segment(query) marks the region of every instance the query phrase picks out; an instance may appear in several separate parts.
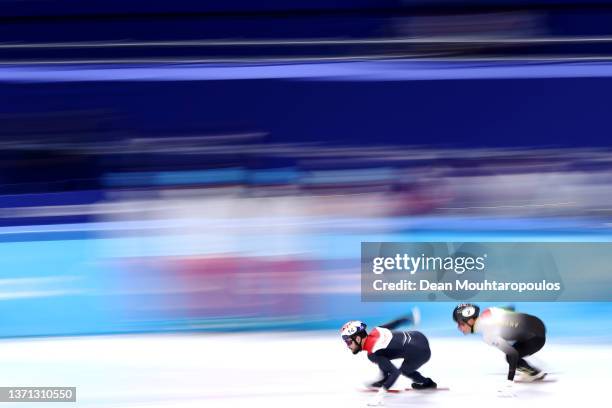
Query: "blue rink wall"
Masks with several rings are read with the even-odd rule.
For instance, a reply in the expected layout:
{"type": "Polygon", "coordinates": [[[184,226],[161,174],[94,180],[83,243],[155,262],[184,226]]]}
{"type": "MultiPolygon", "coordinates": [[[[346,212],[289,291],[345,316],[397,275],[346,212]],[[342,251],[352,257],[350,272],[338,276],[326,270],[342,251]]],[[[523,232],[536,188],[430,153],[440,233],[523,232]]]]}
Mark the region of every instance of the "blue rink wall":
{"type": "MultiPolygon", "coordinates": [[[[146,298],[138,294],[138,288],[129,284],[141,270],[126,270],[110,260],[128,257],[168,257],[190,255],[189,250],[172,245],[172,239],[165,236],[120,238],[103,238],[90,232],[47,232],[37,240],[35,234],[13,234],[14,242],[0,242],[1,269],[0,274],[0,337],[22,336],[77,335],[138,332],[268,330],[310,330],[338,328],[345,320],[362,319],[372,326],[406,313],[414,304],[408,303],[362,303],[358,292],[343,293],[336,291],[294,295],[299,302],[298,315],[294,309],[289,316],[282,310],[269,309],[249,315],[232,312],[231,308],[185,313],[176,310],[169,314],[166,308],[177,302],[175,297],[146,298]],[[146,315],[137,314],[142,308],[148,311],[146,315]]],[[[575,303],[533,302],[515,304],[518,310],[537,315],[543,319],[552,338],[579,339],[598,342],[612,341],[612,302],[581,302],[575,303]]],[[[380,235],[311,237],[310,250],[329,259],[338,258],[354,261],[355,269],[347,274],[359,274],[359,240],[385,240],[391,241],[412,240],[475,240],[479,238],[522,241],[551,240],[576,240],[578,234],[550,234],[516,233],[505,236],[499,233],[462,233],[420,232],[422,233],[380,235]],[[333,246],[324,245],[333,241],[333,246]]],[[[457,335],[451,317],[452,303],[418,303],[423,315],[422,330],[431,335],[442,336],[457,335]]],[[[611,237],[581,233],[580,240],[606,240],[611,237]]],[[[309,273],[326,274],[327,270],[323,269],[309,273]]],[[[210,296],[205,291],[197,296],[210,296]]]]}

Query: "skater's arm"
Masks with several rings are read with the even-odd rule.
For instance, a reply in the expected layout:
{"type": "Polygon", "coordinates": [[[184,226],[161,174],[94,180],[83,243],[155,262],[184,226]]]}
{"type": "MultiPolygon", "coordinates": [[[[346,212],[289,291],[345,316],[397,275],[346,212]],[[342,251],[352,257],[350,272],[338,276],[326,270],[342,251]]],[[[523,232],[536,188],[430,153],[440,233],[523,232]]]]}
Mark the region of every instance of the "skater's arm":
{"type": "Polygon", "coordinates": [[[377,326],[379,327],[386,328],[386,329],[393,330],[398,327],[402,325],[411,323],[412,319],[408,316],[405,316],[391,321],[382,325],[377,326]]]}
{"type": "Polygon", "coordinates": [[[387,358],[374,353],[367,356],[373,363],[377,364],[380,370],[386,375],[384,383],[382,385],[383,388],[387,390],[393,386],[398,377],[400,373],[399,369],[387,358]]]}
{"type": "Polygon", "coordinates": [[[513,348],[509,346],[506,352],[507,359],[509,363],[509,368],[507,378],[509,381],[513,381],[514,379],[515,374],[519,358],[518,352],[513,348]]]}
{"type": "Polygon", "coordinates": [[[507,341],[500,337],[490,340],[490,344],[494,346],[506,354],[507,360],[509,364],[509,367],[507,379],[510,381],[513,381],[515,374],[519,358],[518,351],[510,345],[507,341]]]}

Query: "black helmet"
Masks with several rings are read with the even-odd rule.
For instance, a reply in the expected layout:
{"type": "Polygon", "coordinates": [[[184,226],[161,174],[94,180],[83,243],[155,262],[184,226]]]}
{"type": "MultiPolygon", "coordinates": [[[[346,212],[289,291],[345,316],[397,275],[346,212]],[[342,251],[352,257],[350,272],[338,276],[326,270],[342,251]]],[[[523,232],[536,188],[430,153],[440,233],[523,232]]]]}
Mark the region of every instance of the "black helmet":
{"type": "Polygon", "coordinates": [[[457,305],[453,311],[453,320],[456,322],[463,321],[461,322],[466,322],[472,318],[477,318],[479,315],[480,309],[477,305],[465,303],[466,304],[461,304],[457,305]]]}

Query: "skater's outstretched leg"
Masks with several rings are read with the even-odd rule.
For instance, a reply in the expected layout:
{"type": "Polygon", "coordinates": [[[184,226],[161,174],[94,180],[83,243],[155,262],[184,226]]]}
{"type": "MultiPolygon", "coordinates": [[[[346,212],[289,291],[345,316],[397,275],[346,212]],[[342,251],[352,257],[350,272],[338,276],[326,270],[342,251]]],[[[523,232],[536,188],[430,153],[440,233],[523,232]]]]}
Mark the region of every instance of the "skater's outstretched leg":
{"type": "Polygon", "coordinates": [[[390,330],[394,330],[399,327],[405,325],[410,325],[417,326],[420,322],[420,312],[418,308],[414,307],[409,314],[400,317],[396,319],[386,323],[378,326],[379,327],[385,328],[390,330]]]}

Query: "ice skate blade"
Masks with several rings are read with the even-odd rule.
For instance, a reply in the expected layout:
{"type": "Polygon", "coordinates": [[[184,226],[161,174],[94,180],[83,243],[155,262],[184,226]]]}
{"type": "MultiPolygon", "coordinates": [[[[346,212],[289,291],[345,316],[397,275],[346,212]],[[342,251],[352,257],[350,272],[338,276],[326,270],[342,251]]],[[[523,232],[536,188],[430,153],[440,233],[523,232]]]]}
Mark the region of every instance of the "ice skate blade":
{"type": "MultiPolygon", "coordinates": [[[[366,388],[364,389],[360,389],[360,391],[370,393],[374,393],[379,391],[379,388],[366,388]]],[[[398,389],[390,389],[386,391],[389,393],[398,393],[402,392],[402,390],[398,389]]]]}
{"type": "Polygon", "coordinates": [[[523,377],[515,381],[517,383],[543,383],[556,382],[556,379],[546,378],[548,374],[549,373],[543,373],[543,375],[537,376],[533,378],[529,377],[523,377]]]}

